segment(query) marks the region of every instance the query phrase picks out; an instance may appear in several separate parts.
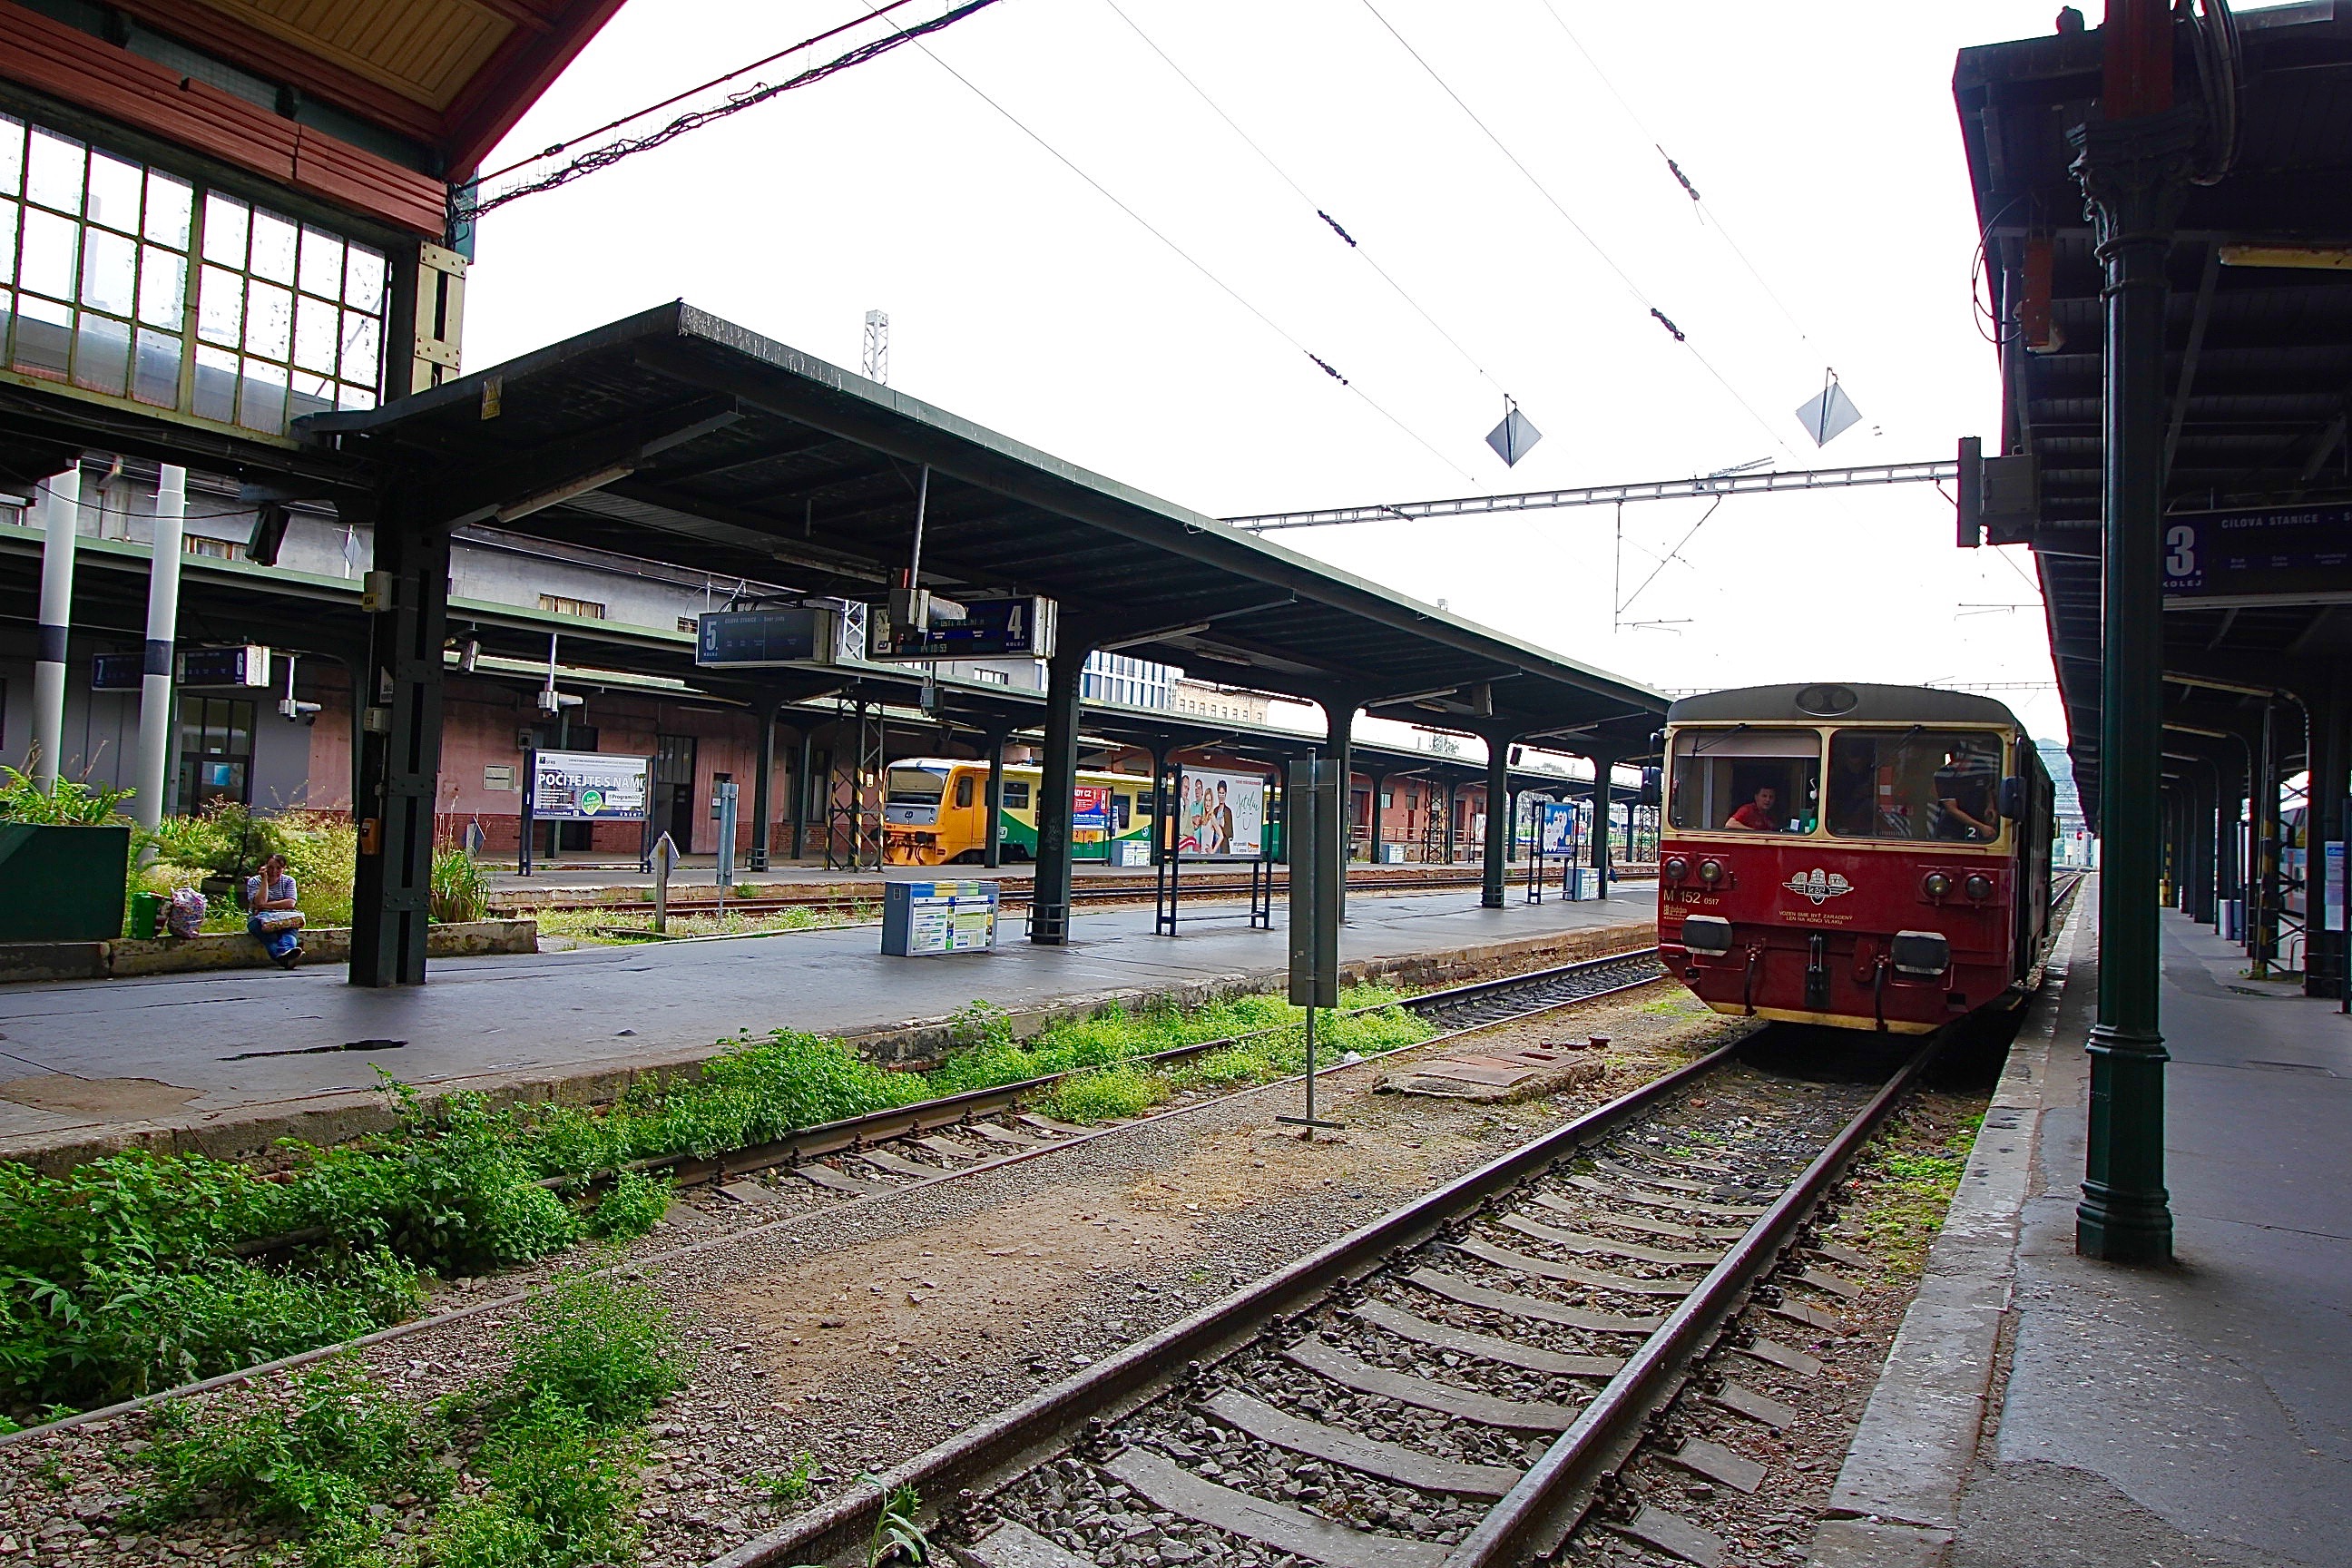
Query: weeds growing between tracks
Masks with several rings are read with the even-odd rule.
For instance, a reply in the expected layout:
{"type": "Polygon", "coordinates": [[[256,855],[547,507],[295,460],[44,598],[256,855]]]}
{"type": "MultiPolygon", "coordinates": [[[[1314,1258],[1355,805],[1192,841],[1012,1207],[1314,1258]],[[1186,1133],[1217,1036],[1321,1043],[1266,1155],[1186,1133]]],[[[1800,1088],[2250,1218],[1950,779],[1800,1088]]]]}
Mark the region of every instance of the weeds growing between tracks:
{"type": "Polygon", "coordinates": [[[173,1404],[157,1410],[153,1440],[139,1457],[148,1482],[129,1520],[148,1528],[215,1510],[284,1530],[307,1568],[388,1568],[425,1557],[443,1568],[564,1568],[624,1560],[631,1552],[646,1415],[687,1377],[678,1340],[649,1289],[598,1273],[563,1273],[540,1294],[509,1335],[512,1362],[506,1373],[426,1405],[410,1405],[344,1358],[297,1373],[278,1392],[246,1391],[198,1413],[173,1404]]]}
{"type": "MultiPolygon", "coordinates": [[[[784,1137],[803,1128],[951,1094],[1066,1072],[1036,1107],[1070,1122],[1136,1115],[1183,1087],[1233,1087],[1282,1076],[1304,1066],[1300,1012],[1274,996],[1258,994],[1193,1008],[1107,1009],[1018,1041],[1003,1012],[977,1002],[958,1017],[955,1050],[930,1073],[889,1072],[834,1042],[787,1030],[728,1042],[695,1079],[640,1085],[604,1110],[544,1104],[495,1109],[479,1096],[458,1094],[430,1103],[387,1079],[401,1121],[393,1131],[330,1149],[289,1142],[284,1168],[270,1173],[203,1156],[126,1152],[53,1177],[0,1162],[0,1423],[63,1414],[346,1340],[412,1316],[423,1304],[426,1277],[478,1274],[546,1257],[590,1240],[625,1241],[652,1228],[671,1199],[669,1180],[621,1169],[646,1158],[714,1154],[784,1137]],[[1239,1036],[1249,1037],[1175,1068],[1137,1059],[1171,1047],[1239,1036]],[[299,1233],[317,1239],[268,1262],[247,1256],[252,1244],[299,1233]],[[584,1178],[620,1170],[593,1191],[584,1178]]],[[[1396,992],[1360,987],[1345,999],[1366,1013],[1330,1018],[1320,1039],[1331,1060],[1350,1050],[1368,1055],[1426,1038],[1431,1026],[1400,1007],[1396,992]]]]}

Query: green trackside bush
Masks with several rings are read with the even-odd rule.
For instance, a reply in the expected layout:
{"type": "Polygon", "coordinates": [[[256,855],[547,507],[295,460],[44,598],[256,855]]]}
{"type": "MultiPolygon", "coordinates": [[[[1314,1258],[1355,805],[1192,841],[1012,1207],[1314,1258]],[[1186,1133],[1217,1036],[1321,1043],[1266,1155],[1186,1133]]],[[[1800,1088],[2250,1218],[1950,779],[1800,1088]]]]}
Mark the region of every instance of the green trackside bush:
{"type": "MultiPolygon", "coordinates": [[[[1181,1085],[1232,1086],[1297,1072],[1303,1065],[1303,1014],[1275,994],[1235,997],[1193,1010],[1107,1007],[1017,1042],[1003,1010],[977,1003],[957,1016],[951,1055],[931,1073],[889,1072],[837,1043],[786,1029],[728,1041],[696,1079],[637,1084],[604,1112],[558,1105],[493,1110],[478,1095],[453,1095],[429,1107],[387,1079],[402,1119],[394,1131],[330,1150],[291,1144],[292,1165],[274,1178],[197,1155],[118,1154],[54,1178],[0,1163],[0,1405],[21,1416],[58,1402],[86,1405],[352,1337],[412,1313],[420,1299],[419,1270],[467,1274],[546,1256],[592,1237],[627,1237],[649,1229],[668,1202],[666,1180],[624,1174],[592,1205],[545,1186],[672,1154],[716,1154],[819,1124],[947,1094],[1077,1070],[1042,1107],[1077,1123],[1139,1113],[1181,1085]],[[331,1238],[284,1265],[236,1258],[237,1243],[313,1228],[331,1238]],[[1169,1070],[1143,1067],[1135,1058],[1175,1046],[1242,1034],[1252,1037],[1169,1070]]],[[[1395,992],[1362,986],[1345,994],[1345,1005],[1376,1009],[1353,1018],[1330,1014],[1318,1026],[1318,1046],[1332,1058],[1351,1048],[1368,1055],[1427,1037],[1430,1026],[1398,1006],[1395,992]]],[[[179,828],[184,849],[239,857],[279,829],[221,814],[179,828]]]]}
{"type": "Polygon", "coordinates": [[[680,1341],[667,1312],[648,1287],[619,1280],[610,1272],[560,1270],[550,1284],[533,1298],[521,1321],[509,1333],[514,1359],[499,1400],[510,1410],[551,1398],[577,1409],[600,1426],[617,1428],[641,1420],[659,1400],[684,1385],[688,1373],[680,1341]]]}
{"type": "Polygon", "coordinates": [[[221,1402],[197,1416],[176,1402],[158,1408],[152,1441],[140,1459],[153,1479],[130,1513],[131,1522],[149,1529],[219,1504],[256,1521],[294,1526],[306,1537],[302,1559],[313,1568],[372,1560],[381,1533],[369,1515],[370,1502],[404,1490],[432,1498],[446,1491],[450,1473],[436,1460],[444,1440],[436,1424],[387,1394],[347,1357],[295,1373],[282,1400],[268,1400],[250,1393],[221,1402]]]}
{"type": "Polygon", "coordinates": [[[635,1553],[635,1509],[642,1489],[637,1471],[645,1445],[641,1432],[604,1426],[583,1410],[553,1394],[543,1394],[506,1414],[488,1433],[472,1465],[485,1489],[444,1510],[428,1536],[433,1561],[442,1568],[572,1568],[630,1561],[635,1553]]]}
{"type": "Polygon", "coordinates": [[[628,1240],[646,1234],[664,1216],[673,1197],[674,1184],[670,1178],[627,1171],[622,1172],[585,1219],[588,1233],[603,1240],[628,1240]]]}

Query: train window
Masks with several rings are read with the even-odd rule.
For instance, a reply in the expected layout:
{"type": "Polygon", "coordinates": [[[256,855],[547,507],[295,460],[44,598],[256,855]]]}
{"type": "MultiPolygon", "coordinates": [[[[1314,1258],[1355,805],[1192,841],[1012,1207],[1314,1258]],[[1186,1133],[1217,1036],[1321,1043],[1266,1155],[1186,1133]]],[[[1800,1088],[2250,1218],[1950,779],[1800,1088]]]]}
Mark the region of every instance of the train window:
{"type": "Polygon", "coordinates": [[[1832,739],[1826,815],[1831,832],[1841,837],[1990,843],[2000,834],[1998,801],[2003,751],[2000,736],[1981,731],[1948,731],[1915,727],[1906,731],[1843,730],[1832,739]]]}
{"type": "Polygon", "coordinates": [[[937,805],[944,791],[944,780],[941,775],[921,768],[894,767],[888,770],[887,803],[891,805],[937,805]]]}
{"type": "Polygon", "coordinates": [[[1003,809],[1018,811],[1026,810],[1030,807],[1031,785],[1027,781],[1008,779],[1003,782],[1002,795],[1003,809]]]}
{"type": "Polygon", "coordinates": [[[1771,730],[1742,725],[1727,729],[1681,729],[1675,739],[1669,812],[1673,826],[1683,829],[1735,829],[1809,833],[1815,826],[1821,766],[1820,737],[1810,730],[1771,730]]]}
{"type": "Polygon", "coordinates": [[[961,810],[969,809],[973,805],[974,793],[974,776],[969,773],[961,773],[956,777],[954,790],[954,808],[961,810]]]}

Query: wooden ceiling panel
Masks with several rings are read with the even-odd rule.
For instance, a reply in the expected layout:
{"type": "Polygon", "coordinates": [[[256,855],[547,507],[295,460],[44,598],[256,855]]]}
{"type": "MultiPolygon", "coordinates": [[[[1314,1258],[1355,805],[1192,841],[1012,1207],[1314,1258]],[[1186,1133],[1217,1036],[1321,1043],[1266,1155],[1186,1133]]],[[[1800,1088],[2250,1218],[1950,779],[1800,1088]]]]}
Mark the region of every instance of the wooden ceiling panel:
{"type": "Polygon", "coordinates": [[[205,0],[206,6],[437,111],[446,109],[512,33],[516,25],[497,8],[473,0],[205,0]]]}

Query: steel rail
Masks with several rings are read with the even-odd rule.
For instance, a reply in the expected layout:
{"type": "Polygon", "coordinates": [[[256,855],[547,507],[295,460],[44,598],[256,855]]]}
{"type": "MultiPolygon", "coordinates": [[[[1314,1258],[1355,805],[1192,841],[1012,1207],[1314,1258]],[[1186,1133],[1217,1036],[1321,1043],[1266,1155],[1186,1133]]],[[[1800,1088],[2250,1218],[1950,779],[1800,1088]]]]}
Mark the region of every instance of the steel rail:
{"type": "Polygon", "coordinates": [[[1444,1568],[1495,1568],[1553,1552],[1587,1510],[1601,1483],[1622,1463],[1641,1439],[1644,1420],[1675,1394],[1684,1371],[1744,1301],[1750,1288],[1776,1264],[1803,1220],[1951,1037],[1948,1028],[1932,1036],[1763,1214],[1584,1409],[1577,1420],[1444,1560],[1444,1568]]]}
{"type": "Polygon", "coordinates": [[[880,1488],[859,1487],[710,1562],[707,1568],[769,1568],[828,1561],[866,1542],[883,1497],[903,1485],[929,1499],[950,1498],[1028,1468],[1092,1422],[1127,1414],[1185,1376],[1192,1363],[1219,1360],[1334,1286],[1376,1270],[1393,1257],[1432,1239],[1457,1215],[1493,1198],[1715,1072],[1736,1057],[1741,1042],[1733,1042],[1566,1124],[1298,1259],[1228,1298],[1097,1363],[1095,1366],[987,1419],[877,1478],[880,1488]]]}

